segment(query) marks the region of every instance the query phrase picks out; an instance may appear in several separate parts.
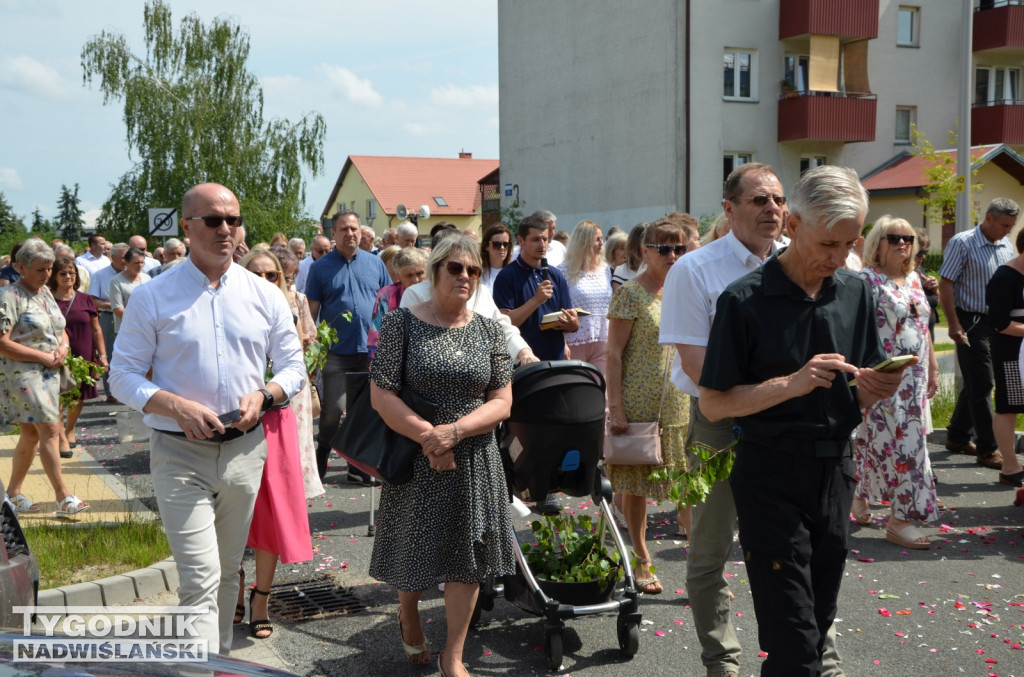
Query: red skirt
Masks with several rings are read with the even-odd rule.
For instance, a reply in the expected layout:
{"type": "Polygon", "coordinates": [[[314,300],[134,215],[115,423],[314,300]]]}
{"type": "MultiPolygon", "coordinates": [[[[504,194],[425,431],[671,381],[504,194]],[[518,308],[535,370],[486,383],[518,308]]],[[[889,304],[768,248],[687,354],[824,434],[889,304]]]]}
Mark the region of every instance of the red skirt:
{"type": "Polygon", "coordinates": [[[313,560],[309,521],[302,474],[298,436],[295,416],[290,406],[265,412],[262,419],[267,445],[267,459],[263,471],[261,485],[257,495],[247,542],[248,546],[277,554],[282,564],[313,560]]]}

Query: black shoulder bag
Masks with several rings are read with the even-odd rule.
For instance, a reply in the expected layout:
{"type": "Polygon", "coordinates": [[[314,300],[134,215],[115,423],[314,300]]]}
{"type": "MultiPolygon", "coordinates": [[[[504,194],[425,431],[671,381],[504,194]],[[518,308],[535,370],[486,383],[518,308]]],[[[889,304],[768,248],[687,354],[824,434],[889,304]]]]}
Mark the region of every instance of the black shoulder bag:
{"type": "MultiPolygon", "coordinates": [[[[401,484],[411,480],[413,472],[413,459],[423,452],[419,443],[392,430],[372,407],[369,383],[369,372],[354,372],[346,374],[346,386],[348,401],[347,415],[332,440],[332,446],[351,466],[382,481],[393,484],[401,484]]],[[[432,423],[436,420],[436,405],[414,393],[406,384],[406,367],[409,339],[410,310],[402,308],[403,322],[403,344],[400,397],[418,415],[432,423]]]]}

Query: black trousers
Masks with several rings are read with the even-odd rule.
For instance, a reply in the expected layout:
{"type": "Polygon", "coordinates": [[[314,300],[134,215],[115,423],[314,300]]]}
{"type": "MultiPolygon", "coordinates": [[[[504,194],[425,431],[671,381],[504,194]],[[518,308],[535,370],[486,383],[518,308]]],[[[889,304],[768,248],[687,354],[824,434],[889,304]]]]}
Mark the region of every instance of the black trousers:
{"type": "Polygon", "coordinates": [[[319,474],[321,479],[325,477],[328,467],[328,461],[331,449],[331,442],[340,425],[341,418],[346,408],[346,384],[345,375],[349,372],[367,372],[369,363],[368,354],[363,353],[340,355],[329,352],[325,366],[322,370],[323,381],[322,406],[319,422],[316,453],[319,474]]]}
{"type": "Polygon", "coordinates": [[[947,431],[947,441],[961,443],[970,442],[973,433],[979,455],[985,455],[998,448],[992,427],[993,421],[992,393],[994,386],[994,377],[991,347],[994,334],[994,330],[987,315],[967,312],[957,308],[956,312],[960,322],[966,331],[970,346],[956,344],[956,354],[962,375],[963,387],[959,394],[947,431]]]}
{"type": "Polygon", "coordinates": [[[847,552],[849,517],[855,483],[852,444],[839,442],[840,457],[819,457],[787,451],[787,440],[780,440],[773,448],[745,443],[741,439],[730,481],[737,510],[740,538],[753,597],[760,647],[769,654],[762,665],[761,677],[820,677],[825,636],[834,620],[847,552]]]}

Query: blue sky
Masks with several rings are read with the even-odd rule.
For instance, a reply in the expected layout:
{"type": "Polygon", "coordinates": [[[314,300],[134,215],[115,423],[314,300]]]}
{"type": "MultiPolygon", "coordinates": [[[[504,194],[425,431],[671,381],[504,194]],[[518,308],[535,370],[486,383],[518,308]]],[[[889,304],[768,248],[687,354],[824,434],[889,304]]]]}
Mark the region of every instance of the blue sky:
{"type": "MultiPolygon", "coordinates": [[[[206,22],[215,17],[228,17],[248,30],[250,41],[249,67],[264,83],[264,118],[283,117],[295,121],[311,109],[322,113],[327,124],[324,173],[307,181],[307,207],[311,215],[318,216],[348,154],[454,157],[463,149],[478,158],[498,158],[497,0],[373,0],[369,1],[335,0],[169,0],[175,22],[187,14],[196,13],[206,22]]],[[[141,0],[0,0],[0,188],[18,215],[29,216],[37,206],[44,216],[54,216],[61,184],[79,183],[82,206],[93,219],[116,181],[131,165],[118,101],[104,106],[95,85],[84,87],[79,55],[85,42],[105,29],[125,35],[135,54],[144,55],[141,0]]]]}

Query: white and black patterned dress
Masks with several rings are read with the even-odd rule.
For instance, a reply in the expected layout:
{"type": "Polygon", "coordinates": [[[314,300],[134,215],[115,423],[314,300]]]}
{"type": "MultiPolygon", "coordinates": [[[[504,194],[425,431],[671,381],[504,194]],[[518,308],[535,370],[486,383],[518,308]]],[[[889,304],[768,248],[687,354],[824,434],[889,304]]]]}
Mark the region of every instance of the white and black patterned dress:
{"type": "MultiPolygon", "coordinates": [[[[463,439],[454,449],[456,470],[435,472],[423,455],[416,456],[412,481],[398,485],[385,484],[382,488],[376,535],[368,573],[375,578],[408,592],[427,589],[443,582],[478,583],[488,574],[509,575],[515,572],[514,536],[508,509],[508,492],[493,432],[463,439]]],[[[398,309],[387,314],[382,321],[377,351],[371,367],[371,377],[380,388],[398,392],[402,386],[439,405],[435,425],[450,423],[483,405],[487,392],[503,387],[511,379],[512,369],[501,330],[495,322],[475,314],[467,326],[448,330],[422,321],[398,309]],[[405,385],[401,384],[404,316],[410,323],[405,385]]]]}

